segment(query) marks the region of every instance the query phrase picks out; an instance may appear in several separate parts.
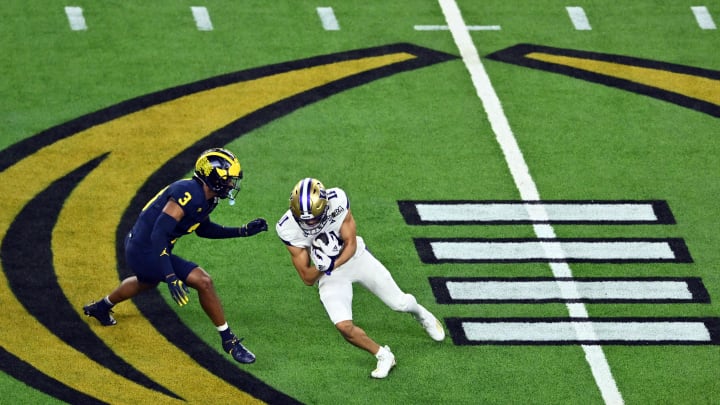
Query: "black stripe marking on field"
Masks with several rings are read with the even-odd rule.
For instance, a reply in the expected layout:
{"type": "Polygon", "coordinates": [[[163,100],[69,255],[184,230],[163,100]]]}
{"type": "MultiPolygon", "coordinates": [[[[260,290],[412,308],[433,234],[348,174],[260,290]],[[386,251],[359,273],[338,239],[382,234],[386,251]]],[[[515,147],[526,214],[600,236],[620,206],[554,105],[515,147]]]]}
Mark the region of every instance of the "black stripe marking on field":
{"type": "Polygon", "coordinates": [[[526,262],[593,263],[656,263],[660,262],[693,263],[692,258],[683,239],[679,238],[496,238],[492,239],[484,238],[414,238],[414,244],[422,262],[428,264],[451,263],[522,263],[526,262]],[[636,245],[640,248],[644,245],[654,245],[660,247],[665,247],[671,252],[671,256],[653,256],[652,252],[644,256],[639,254],[631,255],[625,254],[607,255],[606,257],[568,253],[568,248],[574,245],[586,245],[596,244],[598,249],[608,245],[625,246],[636,245]],[[553,257],[545,252],[532,252],[517,252],[512,257],[508,255],[492,255],[504,246],[508,250],[515,250],[534,246],[545,245],[549,248],[560,247],[564,250],[562,256],[553,257]],[[439,257],[435,248],[440,250],[439,246],[450,246],[464,254],[446,254],[439,257]],[[485,252],[480,248],[486,248],[485,252]]]}
{"type": "Polygon", "coordinates": [[[621,317],[617,318],[444,318],[455,345],[637,345],[641,346],[654,345],[720,345],[720,318],[693,318],[689,317],[661,318],[621,317]],[[582,329],[591,330],[600,336],[594,338],[577,338],[575,327],[582,329]],[[644,327],[652,329],[644,332],[645,338],[636,339],[631,336],[644,333],[635,331],[644,327]],[[702,331],[701,335],[691,336],[688,330],[693,325],[698,332],[702,331]],[[651,335],[654,326],[656,335],[651,335]],[[663,336],[660,332],[667,332],[663,336]]]}
{"type": "Polygon", "coordinates": [[[442,304],[501,304],[506,303],[529,304],[552,303],[690,303],[710,303],[710,296],[701,279],[697,277],[651,277],[611,278],[607,277],[587,278],[519,277],[515,278],[505,277],[430,277],[429,281],[437,303],[442,304]],[[507,284],[507,290],[522,283],[538,283],[536,282],[554,284],[565,282],[583,285],[621,282],[631,284],[637,284],[638,295],[634,297],[630,296],[620,297],[622,294],[613,295],[612,289],[608,289],[606,297],[588,297],[570,298],[556,297],[534,298],[529,296],[525,297],[488,297],[476,296],[472,298],[453,298],[448,283],[486,283],[507,284]],[[642,297],[645,287],[654,282],[678,284],[684,284],[687,292],[686,296],[682,297],[668,295],[664,297],[658,296],[651,298],[642,297]]]}
{"type": "Polygon", "coordinates": [[[676,224],[675,219],[666,201],[660,200],[547,200],[540,201],[532,200],[435,200],[431,201],[411,200],[402,200],[397,202],[401,214],[408,225],[496,225],[546,223],[591,225],[590,224],[624,225],[641,224],[676,224]],[[502,207],[521,209],[525,206],[530,207],[566,208],[568,211],[584,207],[586,211],[592,210],[592,206],[614,208],[618,211],[614,217],[587,215],[570,219],[550,215],[545,219],[533,219],[528,215],[521,218],[499,212],[502,207]],[[486,214],[473,217],[469,212],[464,219],[457,219],[447,213],[438,215],[433,218],[423,218],[419,209],[425,207],[447,208],[447,211],[464,209],[468,211],[473,210],[479,214],[486,214]],[[652,213],[651,217],[628,214],[622,215],[622,207],[639,209],[646,208],[645,213],[652,213]]]}

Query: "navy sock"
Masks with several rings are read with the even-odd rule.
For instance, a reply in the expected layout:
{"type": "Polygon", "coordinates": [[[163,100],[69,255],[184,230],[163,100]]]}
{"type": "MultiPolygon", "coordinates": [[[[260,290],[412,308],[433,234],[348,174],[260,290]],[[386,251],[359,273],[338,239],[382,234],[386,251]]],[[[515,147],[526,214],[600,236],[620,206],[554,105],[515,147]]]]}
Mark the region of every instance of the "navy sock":
{"type": "Polygon", "coordinates": [[[222,340],[224,342],[231,340],[234,336],[234,335],[230,328],[226,329],[226,330],[219,332],[222,340]]]}
{"type": "Polygon", "coordinates": [[[102,310],[108,310],[112,308],[112,305],[108,304],[104,298],[97,301],[96,304],[97,307],[102,310]]]}

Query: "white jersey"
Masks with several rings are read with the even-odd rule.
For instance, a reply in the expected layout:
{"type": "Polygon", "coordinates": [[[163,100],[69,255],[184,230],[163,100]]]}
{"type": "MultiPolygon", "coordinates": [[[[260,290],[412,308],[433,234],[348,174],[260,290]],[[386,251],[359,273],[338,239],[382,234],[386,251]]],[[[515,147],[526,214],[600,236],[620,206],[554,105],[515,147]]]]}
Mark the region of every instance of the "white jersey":
{"type": "MultiPolygon", "coordinates": [[[[383,301],[387,306],[396,311],[411,312],[417,317],[423,317],[425,309],[418,305],[414,297],[405,293],[400,289],[387,269],[367,250],[361,237],[357,236],[357,248],[352,258],[332,271],[330,275],[322,274],[317,283],[320,299],[329,317],[334,324],[347,320],[352,320],[352,284],[359,283],[383,301]]],[[[327,189],[328,205],[328,220],[322,227],[321,232],[314,235],[307,235],[298,224],[289,209],[276,224],[277,235],[288,245],[313,250],[313,240],[324,233],[339,239],[341,227],[349,211],[349,202],[345,192],[338,188],[327,189]]]]}
{"type": "MultiPolygon", "coordinates": [[[[345,244],[340,237],[340,230],[344,220],[347,215],[350,205],[346,194],[341,188],[331,188],[327,190],[328,206],[328,220],[322,227],[320,233],[313,235],[306,234],[293,217],[292,212],[289,210],[283,215],[276,225],[276,229],[278,236],[282,239],[285,244],[297,247],[306,248],[311,248],[313,240],[320,234],[325,233],[334,235],[334,237],[341,241],[344,248],[345,244]]],[[[353,257],[356,257],[362,253],[365,248],[364,241],[358,235],[357,240],[357,248],[353,257]]]]}

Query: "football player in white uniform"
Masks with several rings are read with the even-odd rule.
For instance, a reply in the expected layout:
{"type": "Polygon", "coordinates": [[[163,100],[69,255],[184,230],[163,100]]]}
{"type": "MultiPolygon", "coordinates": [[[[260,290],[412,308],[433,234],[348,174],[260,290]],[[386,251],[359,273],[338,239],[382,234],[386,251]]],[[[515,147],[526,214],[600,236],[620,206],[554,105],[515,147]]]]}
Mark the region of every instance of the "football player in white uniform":
{"type": "Polygon", "coordinates": [[[434,315],[416,301],[415,297],[402,291],[387,270],[366,248],[363,239],[356,234],[356,225],[346,193],[340,188],[326,189],[318,179],[306,178],[299,181],[292,191],[290,198],[290,208],[277,223],[276,231],[290,253],[292,262],[303,282],[310,287],[318,283],[320,298],[331,320],[345,339],[356,347],[366,350],[377,358],[377,367],[370,375],[375,378],[385,378],[396,363],[395,357],[388,346],[381,346],[368,336],[365,331],[353,323],[352,311],[353,283],[359,283],[383,301],[392,310],[411,313],[434,341],[442,341],[445,337],[444,328],[434,315]]]}

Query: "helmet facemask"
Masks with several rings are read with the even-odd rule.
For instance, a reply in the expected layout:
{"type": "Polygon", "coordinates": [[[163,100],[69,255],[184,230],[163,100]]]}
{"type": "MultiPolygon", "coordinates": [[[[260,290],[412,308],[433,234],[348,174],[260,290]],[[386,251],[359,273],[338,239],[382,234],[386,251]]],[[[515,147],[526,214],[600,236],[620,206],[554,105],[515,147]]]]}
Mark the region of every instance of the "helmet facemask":
{"type": "Polygon", "coordinates": [[[320,234],[328,219],[327,214],[327,205],[323,212],[320,216],[315,217],[310,214],[303,214],[298,218],[296,219],[299,225],[305,234],[310,235],[320,234]]]}
{"type": "Polygon", "coordinates": [[[242,171],[239,176],[229,176],[225,179],[222,182],[217,193],[219,198],[227,198],[229,205],[234,205],[236,196],[239,192],[241,188],[242,171]]]}
{"type": "Polygon", "coordinates": [[[218,198],[225,199],[229,199],[229,204],[233,205],[235,201],[235,197],[240,189],[243,174],[238,160],[232,153],[224,149],[218,148],[205,151],[201,154],[196,163],[195,172],[195,177],[199,179],[208,186],[209,189],[216,193],[218,198]]]}

